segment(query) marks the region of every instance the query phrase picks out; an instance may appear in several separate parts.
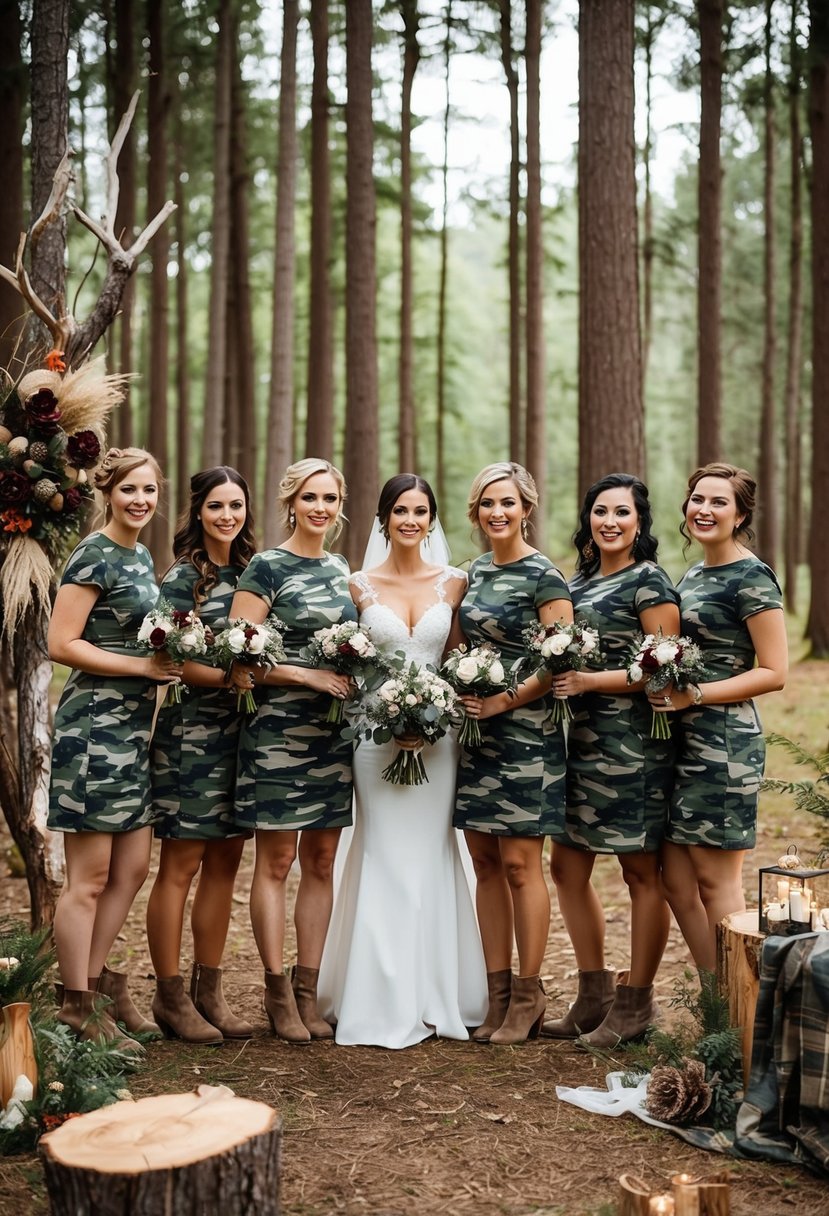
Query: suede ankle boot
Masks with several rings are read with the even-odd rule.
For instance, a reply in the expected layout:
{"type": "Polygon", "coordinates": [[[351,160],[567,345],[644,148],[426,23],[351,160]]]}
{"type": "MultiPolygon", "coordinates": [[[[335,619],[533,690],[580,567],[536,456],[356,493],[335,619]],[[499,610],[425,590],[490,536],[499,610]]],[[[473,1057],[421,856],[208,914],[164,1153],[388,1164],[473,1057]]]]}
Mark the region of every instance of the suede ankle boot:
{"type": "Polygon", "coordinates": [[[197,1011],[206,1019],[209,1024],[219,1030],[225,1039],[250,1039],[253,1035],[253,1027],[246,1021],[233,1014],[223,994],[222,981],[222,969],[194,962],[191,979],[190,996],[197,1011]]]}
{"type": "Polygon", "coordinates": [[[291,984],[290,978],[284,974],[275,973],[265,970],[264,1009],[274,1035],[294,1043],[310,1043],[311,1035],[300,1018],[291,984]]]}
{"type": "Polygon", "coordinates": [[[592,971],[580,971],[578,977],[578,990],[576,998],[563,1018],[544,1020],[541,1031],[542,1035],[555,1038],[574,1039],[581,1034],[595,1030],[603,1021],[613,1002],[616,978],[613,972],[607,969],[592,971]]]}
{"type": "Polygon", "coordinates": [[[123,1024],[130,1034],[138,1033],[161,1037],[161,1033],[156,1023],[143,1017],[134,1004],[128,990],[128,978],[125,974],[112,971],[105,965],[99,978],[89,977],[89,988],[108,998],[111,1003],[109,1011],[114,1020],[123,1024]]]}
{"type": "Polygon", "coordinates": [[[478,1042],[489,1042],[491,1036],[502,1024],[506,1016],[510,1001],[512,977],[511,969],[487,973],[488,998],[489,1002],[487,1012],[483,1023],[472,1033],[471,1038],[478,1042]]]}
{"type": "Polygon", "coordinates": [[[117,1049],[125,1054],[140,1056],[145,1053],[142,1045],[121,1032],[117,1025],[106,1011],[107,1000],[93,991],[64,989],[62,1004],[57,1016],[57,1020],[71,1029],[83,1040],[112,1042],[117,1049]]]}
{"type": "Polygon", "coordinates": [[[653,985],[638,987],[620,984],[616,988],[613,1002],[601,1025],[590,1033],[581,1035],[578,1040],[580,1045],[597,1048],[612,1049],[621,1043],[641,1038],[647,1029],[658,1018],[658,1008],[653,999],[653,985]]]}
{"type": "Polygon", "coordinates": [[[321,1040],[334,1038],[333,1027],[319,1015],[317,1003],[317,990],[319,970],[297,965],[292,970],[292,986],[300,1020],[309,1032],[312,1039],[321,1040]]]}
{"type": "Polygon", "coordinates": [[[152,1002],[152,1013],[165,1038],[178,1038],[183,1041],[203,1045],[221,1045],[224,1041],[221,1032],[202,1017],[185,991],[183,977],[179,975],[156,979],[156,992],[152,1002]]]}
{"type": "Polygon", "coordinates": [[[502,1025],[490,1035],[489,1043],[502,1045],[519,1043],[537,1037],[539,1032],[546,1008],[546,999],[543,985],[539,975],[520,977],[513,975],[511,982],[511,995],[508,1010],[502,1025]]]}

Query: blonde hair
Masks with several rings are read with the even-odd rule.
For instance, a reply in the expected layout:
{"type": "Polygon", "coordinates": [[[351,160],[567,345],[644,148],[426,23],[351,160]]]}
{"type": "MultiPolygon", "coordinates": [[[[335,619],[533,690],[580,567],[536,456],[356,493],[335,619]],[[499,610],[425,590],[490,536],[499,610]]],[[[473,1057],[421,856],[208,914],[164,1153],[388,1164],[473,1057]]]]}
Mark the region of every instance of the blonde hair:
{"type": "Polygon", "coordinates": [[[312,476],[319,473],[329,473],[337,485],[340,497],[340,507],[336,520],[327,533],[332,540],[337,537],[342,529],[344,518],[341,507],[347,496],[347,490],[342,472],[327,460],[321,458],[307,457],[288,466],[279,484],[277,500],[280,521],[286,530],[292,530],[291,515],[293,501],[304,483],[312,476]]]}
{"type": "Polygon", "coordinates": [[[105,519],[109,517],[110,505],[109,499],[114,488],[132,472],[144,464],[149,464],[154,470],[160,490],[164,484],[164,478],[157,460],[151,453],[141,448],[129,447],[123,449],[110,448],[94,471],[92,478],[93,485],[98,497],[99,515],[105,519]]]}
{"type": "Polygon", "coordinates": [[[467,505],[468,519],[477,528],[480,503],[485,491],[489,485],[502,480],[511,480],[515,484],[524,507],[529,515],[538,505],[539,497],[535,481],[523,466],[515,462],[503,461],[488,465],[477,474],[471,485],[467,505]]]}

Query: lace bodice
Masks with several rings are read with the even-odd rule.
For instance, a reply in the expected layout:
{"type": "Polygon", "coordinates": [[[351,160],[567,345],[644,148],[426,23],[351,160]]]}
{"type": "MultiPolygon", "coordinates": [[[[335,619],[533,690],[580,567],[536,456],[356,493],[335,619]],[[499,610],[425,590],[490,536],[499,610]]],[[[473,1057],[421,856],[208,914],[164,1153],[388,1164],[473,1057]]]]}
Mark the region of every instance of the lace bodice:
{"type": "Polygon", "coordinates": [[[465,578],[463,572],[447,565],[437,577],[434,586],[435,600],[424,612],[410,632],[406,624],[393,609],[381,601],[377,590],[366,573],[361,571],[353,575],[350,582],[359,592],[357,599],[360,620],[370,630],[372,639],[379,649],[389,652],[402,651],[410,661],[439,667],[452,621],[452,607],[445,597],[445,585],[452,577],[465,578]]]}

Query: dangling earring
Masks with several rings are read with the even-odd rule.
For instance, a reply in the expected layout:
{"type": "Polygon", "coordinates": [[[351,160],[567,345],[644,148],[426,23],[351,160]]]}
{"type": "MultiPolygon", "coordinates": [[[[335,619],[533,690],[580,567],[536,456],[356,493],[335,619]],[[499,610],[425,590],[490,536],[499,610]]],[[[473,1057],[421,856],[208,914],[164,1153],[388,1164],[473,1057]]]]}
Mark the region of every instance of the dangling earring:
{"type": "Polygon", "coordinates": [[[296,515],[294,509],[290,508],[288,514],[288,518],[289,526],[293,531],[296,526],[296,515]]]}
{"type": "Polygon", "coordinates": [[[637,556],[639,542],[641,533],[639,529],[637,529],[631,551],[632,556],[637,556]]]}
{"type": "Polygon", "coordinates": [[[595,550],[592,538],[591,537],[583,547],[581,552],[583,559],[587,562],[592,561],[595,555],[595,550]]]}
{"type": "Polygon", "coordinates": [[[522,537],[525,541],[527,540],[529,531],[529,526],[528,522],[527,517],[522,517],[520,528],[522,537]]]}

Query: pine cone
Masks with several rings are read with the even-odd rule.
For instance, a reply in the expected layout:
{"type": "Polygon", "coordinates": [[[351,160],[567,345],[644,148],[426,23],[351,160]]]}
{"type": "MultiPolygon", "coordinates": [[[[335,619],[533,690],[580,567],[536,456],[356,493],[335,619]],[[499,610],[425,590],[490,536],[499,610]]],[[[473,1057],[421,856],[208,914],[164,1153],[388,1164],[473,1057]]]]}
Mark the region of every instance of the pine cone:
{"type": "Polygon", "coordinates": [[[711,1085],[705,1081],[705,1066],[703,1062],[684,1058],[680,1068],[669,1066],[656,1066],[652,1071],[648,1085],[645,1107],[649,1114],[663,1122],[681,1124],[690,1123],[700,1118],[708,1108],[712,1099],[711,1085]]]}
{"type": "Polygon", "coordinates": [[[47,463],[49,458],[49,454],[47,445],[41,441],[35,441],[30,444],[29,451],[29,456],[39,464],[43,465],[47,463]]]}
{"type": "Polygon", "coordinates": [[[33,497],[37,503],[44,505],[48,503],[58,491],[58,487],[56,483],[46,478],[42,478],[36,482],[33,493],[33,497]]]}

